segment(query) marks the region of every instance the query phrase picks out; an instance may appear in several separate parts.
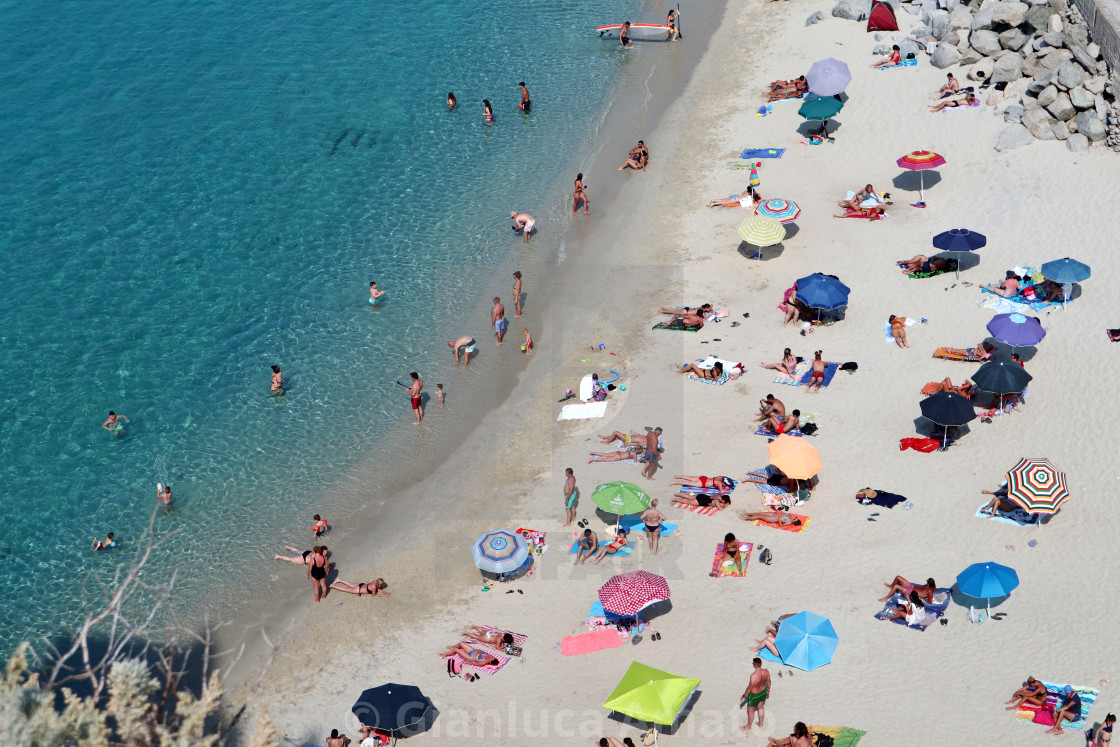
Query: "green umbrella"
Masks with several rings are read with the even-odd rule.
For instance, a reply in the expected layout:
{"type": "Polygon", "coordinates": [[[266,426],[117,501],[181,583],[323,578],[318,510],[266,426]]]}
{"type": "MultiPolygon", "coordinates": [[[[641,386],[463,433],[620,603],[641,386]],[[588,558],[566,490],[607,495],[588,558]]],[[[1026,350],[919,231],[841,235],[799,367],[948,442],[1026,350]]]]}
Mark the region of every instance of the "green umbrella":
{"type": "Polygon", "coordinates": [[[604,703],[604,707],[638,720],[669,726],[673,724],[699,684],[701,679],[683,677],[649,667],[634,660],[617,686],[604,703]]]}
{"type": "Polygon", "coordinates": [[[811,98],[805,101],[798,110],[799,115],[808,120],[820,120],[822,123],[822,127],[827,133],[825,121],[835,115],[844,107],[844,103],[833,97],[821,97],[819,98],[811,98]]]}
{"type": "Polygon", "coordinates": [[[647,509],[652,498],[634,484],[619,481],[597,485],[591,498],[597,506],[605,511],[619,516],[639,513],[647,509]]]}

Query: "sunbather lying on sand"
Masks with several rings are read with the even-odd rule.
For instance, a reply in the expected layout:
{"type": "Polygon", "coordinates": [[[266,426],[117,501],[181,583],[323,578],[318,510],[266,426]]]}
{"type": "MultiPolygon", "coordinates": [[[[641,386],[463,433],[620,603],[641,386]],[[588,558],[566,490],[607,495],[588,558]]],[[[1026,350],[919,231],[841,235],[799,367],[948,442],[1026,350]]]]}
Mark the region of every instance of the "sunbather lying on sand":
{"type": "Polygon", "coordinates": [[[903,260],[896,263],[904,274],[909,274],[919,272],[930,272],[947,270],[949,266],[949,262],[946,258],[940,257],[930,257],[920,254],[908,260],[903,260]]]}
{"type": "Polygon", "coordinates": [[[950,378],[948,376],[938,384],[938,388],[932,393],[941,392],[952,392],[966,398],[970,397],[975,391],[976,387],[972,382],[966,379],[960,386],[953,386],[950,378]]]}
{"type": "Polygon", "coordinates": [[[978,102],[975,95],[971,92],[966,94],[964,99],[948,99],[934,105],[930,105],[931,112],[939,112],[946,108],[966,107],[975,106],[978,102]]]}
{"type": "Polygon", "coordinates": [[[487,630],[480,626],[474,625],[462,632],[462,635],[473,640],[487,645],[499,647],[510,645],[514,645],[514,638],[511,633],[494,630],[487,630]]]}
{"type": "Polygon", "coordinates": [[[890,326],[892,338],[894,339],[897,346],[901,348],[910,348],[906,339],[906,318],[892,315],[888,319],[890,326]]]}
{"type": "Polygon", "coordinates": [[[963,349],[948,347],[945,348],[946,353],[953,356],[959,356],[967,358],[974,358],[983,359],[988,357],[999,348],[995,345],[984,342],[980,342],[975,347],[963,349]]]}
{"type": "Polygon", "coordinates": [[[1005,274],[1005,279],[997,286],[993,284],[986,284],[981,287],[1003,297],[1011,297],[1017,295],[1020,289],[1019,282],[1023,279],[1012,270],[1008,270],[1005,274]]]}
{"type": "Polygon", "coordinates": [[[682,324],[686,327],[690,328],[701,329],[704,325],[704,321],[703,317],[694,313],[684,312],[686,313],[677,312],[667,324],[671,324],[675,320],[680,319],[682,324]]]}
{"type": "Polygon", "coordinates": [[[797,78],[789,80],[779,80],[771,83],[768,92],[768,100],[772,101],[801,96],[809,90],[808,84],[805,76],[803,75],[797,78]]]}
{"type": "Polygon", "coordinates": [[[890,583],[885,585],[888,589],[887,595],[877,601],[883,602],[887,601],[894,593],[900,592],[908,596],[913,593],[917,593],[918,597],[927,602],[931,602],[936,588],[936,583],[932,578],[928,578],[925,585],[916,585],[908,581],[900,576],[896,576],[894,580],[890,583]]]}
{"type": "Polygon", "coordinates": [[[465,662],[480,667],[500,664],[500,662],[495,656],[477,648],[471,648],[466,642],[459,642],[454,645],[449,647],[440,653],[441,658],[450,655],[457,655],[465,662]]]}
{"type": "Polygon", "coordinates": [[[674,501],[688,505],[701,507],[702,508],[713,507],[718,510],[722,510],[730,506],[730,498],[727,494],[713,496],[700,494],[684,493],[676,493],[673,497],[674,501]]]}
{"type": "Polygon", "coordinates": [[[787,477],[779,471],[770,476],[761,472],[749,472],[744,478],[744,482],[749,482],[759,484],[764,484],[783,488],[788,492],[796,492],[799,488],[799,481],[787,477]]]}
{"type": "Polygon", "coordinates": [[[710,315],[713,311],[713,307],[711,303],[706,303],[698,307],[684,307],[680,308],[660,307],[657,313],[668,314],[674,316],[680,316],[684,314],[691,314],[703,316],[710,315]]]}
{"type": "Polygon", "coordinates": [[[361,583],[357,584],[339,579],[332,583],[329,588],[345,593],[353,594],[359,596],[367,595],[372,596],[387,596],[391,594],[387,591],[387,584],[382,578],[378,578],[373,582],[361,583]]]}
{"type": "Polygon", "coordinates": [[[730,491],[734,488],[734,482],[731,478],[724,476],[715,476],[711,477],[705,476],[676,475],[669,486],[677,485],[681,486],[705,488],[713,488],[730,491]]]}
{"type": "Polygon", "coordinates": [[[780,371],[788,376],[792,375],[797,363],[797,358],[791,354],[791,349],[785,348],[781,362],[768,364],[764,363],[760,363],[760,367],[780,371]]]}
{"type": "Polygon", "coordinates": [[[1047,692],[1046,687],[1032,676],[1029,676],[1025,686],[1018,689],[1007,702],[1007,710],[1017,710],[1021,705],[1028,704],[1039,706],[1043,706],[1047,698],[1047,692]]]}
{"type": "Polygon", "coordinates": [[[762,202],[762,196],[752,187],[748,186],[740,194],[733,194],[727,198],[714,199],[710,201],[709,207],[739,207],[756,209],[762,202]]]}
{"type": "Polygon", "coordinates": [[[758,645],[750,648],[752,652],[757,653],[764,647],[780,659],[781,655],[774,644],[774,640],[777,633],[783,620],[790,617],[796,613],[791,613],[780,616],[777,620],[771,622],[767,629],[766,636],[761,640],[755,641],[758,645]]]}
{"type": "Polygon", "coordinates": [[[591,452],[587,463],[629,461],[638,461],[643,455],[645,451],[643,446],[639,445],[634,445],[631,449],[609,452],[591,452]]]}
{"type": "Polygon", "coordinates": [[[697,364],[693,363],[686,366],[677,366],[679,373],[684,374],[694,373],[701,378],[716,381],[724,374],[723,363],[716,361],[712,367],[707,369],[699,367],[697,364]]]}
{"type": "Polygon", "coordinates": [[[789,526],[802,526],[802,519],[791,517],[788,513],[776,511],[757,512],[739,511],[739,517],[744,521],[759,521],[784,527],[789,526]]]}
{"type": "Polygon", "coordinates": [[[609,444],[616,440],[628,446],[632,444],[642,444],[646,446],[647,451],[657,451],[659,448],[659,440],[663,432],[661,427],[657,427],[642,433],[633,432],[625,433],[616,430],[608,436],[599,436],[600,440],[605,444],[609,444]]]}

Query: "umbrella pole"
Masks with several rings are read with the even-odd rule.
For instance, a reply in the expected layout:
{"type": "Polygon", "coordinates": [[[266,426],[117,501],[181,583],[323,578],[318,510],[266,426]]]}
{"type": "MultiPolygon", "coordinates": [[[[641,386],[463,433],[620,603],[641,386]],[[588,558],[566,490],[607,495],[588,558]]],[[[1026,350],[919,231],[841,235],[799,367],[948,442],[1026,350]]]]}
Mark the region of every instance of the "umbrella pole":
{"type": "Polygon", "coordinates": [[[924,205],[924,172],[919,171],[920,177],[920,203],[924,205]]]}
{"type": "MultiPolygon", "coordinates": [[[[956,279],[959,280],[959,264],[961,260],[958,254],[958,263],[956,267],[956,279]]],[[[957,254],[959,253],[955,253],[953,254],[957,254]]]]}

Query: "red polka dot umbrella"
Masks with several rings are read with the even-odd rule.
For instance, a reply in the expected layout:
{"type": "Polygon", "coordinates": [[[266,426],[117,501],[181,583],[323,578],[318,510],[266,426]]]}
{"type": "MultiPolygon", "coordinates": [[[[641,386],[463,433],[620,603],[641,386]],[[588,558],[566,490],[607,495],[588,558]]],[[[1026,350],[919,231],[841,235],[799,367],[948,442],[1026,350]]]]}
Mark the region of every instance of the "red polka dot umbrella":
{"type": "MultiPolygon", "coordinates": [[[[934,152],[923,150],[918,150],[910,153],[897,160],[897,165],[904,169],[921,172],[925,170],[936,168],[945,164],[946,160],[940,155],[934,152]]],[[[918,205],[924,206],[924,175],[920,174],[920,200],[918,205]]]]}
{"type": "Polygon", "coordinates": [[[670,592],[667,582],[663,577],[640,570],[615,576],[608,580],[601,588],[598,593],[600,601],[607,612],[627,616],[632,616],[651,604],[668,599],[670,592]]]}
{"type": "Polygon", "coordinates": [[[1065,473],[1058,471],[1047,459],[1022,459],[1007,474],[1008,498],[1029,513],[1054,514],[1069,496],[1065,473]]]}

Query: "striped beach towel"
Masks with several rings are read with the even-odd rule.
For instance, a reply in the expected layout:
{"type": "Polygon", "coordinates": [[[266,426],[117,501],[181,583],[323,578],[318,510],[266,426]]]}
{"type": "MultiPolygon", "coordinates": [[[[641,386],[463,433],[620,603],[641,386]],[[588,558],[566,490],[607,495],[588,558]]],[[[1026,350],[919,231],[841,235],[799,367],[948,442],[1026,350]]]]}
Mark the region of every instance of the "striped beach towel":
{"type": "Polygon", "coordinates": [[[488,650],[476,641],[463,641],[475,648],[479,648],[486,651],[497,659],[498,663],[485,666],[480,666],[468,662],[456,654],[440,657],[446,661],[454,658],[458,658],[464,668],[468,668],[489,674],[493,674],[503,667],[509,661],[508,657],[491,650],[488,650]]]}
{"type": "Polygon", "coordinates": [[[671,505],[674,507],[702,515],[708,516],[719,512],[720,509],[713,506],[704,507],[673,501],[671,505]]]}
{"type": "MultiPolygon", "coordinates": [[[[1082,718],[1075,722],[1063,721],[1061,727],[1064,732],[1078,732],[1083,731],[1088,721],[1090,710],[1099,694],[1099,690],[1092,688],[1073,685],[1073,689],[1080,695],[1082,706],[1082,718]]],[[[1056,712],[1061,705],[1062,699],[1059,695],[1066,685],[1040,681],[1047,689],[1046,707],[1056,712]]],[[[1043,709],[1037,706],[1025,704],[1016,711],[1016,719],[1033,720],[1038,711],[1043,709]]]]}
{"type": "Polygon", "coordinates": [[[797,364],[794,369],[792,375],[787,375],[781,372],[773,379],[773,383],[785,384],[793,386],[798,386],[803,376],[807,376],[811,368],[811,364],[807,361],[802,361],[797,364]]]}
{"type": "Polygon", "coordinates": [[[792,513],[788,516],[801,520],[801,526],[783,525],[757,520],[753,522],[755,526],[763,526],[795,533],[801,533],[805,531],[809,524],[811,517],[803,515],[793,514],[792,513]]]}
{"type": "Polygon", "coordinates": [[[745,577],[748,567],[750,557],[753,547],[753,543],[740,542],[739,547],[742,560],[742,572],[738,571],[732,561],[721,561],[720,559],[724,552],[724,543],[717,543],[711,571],[717,577],[745,577]]]}

